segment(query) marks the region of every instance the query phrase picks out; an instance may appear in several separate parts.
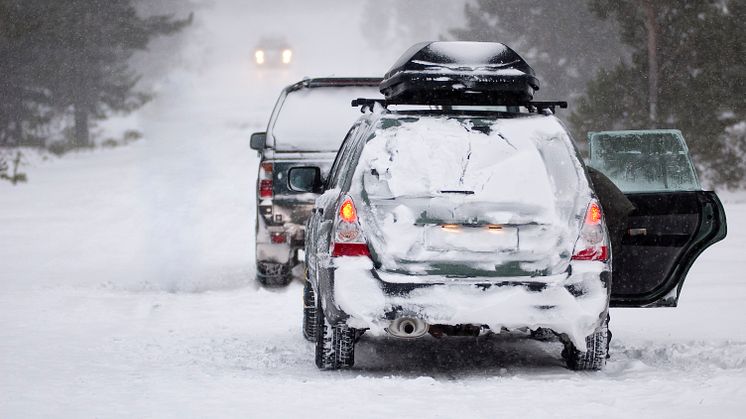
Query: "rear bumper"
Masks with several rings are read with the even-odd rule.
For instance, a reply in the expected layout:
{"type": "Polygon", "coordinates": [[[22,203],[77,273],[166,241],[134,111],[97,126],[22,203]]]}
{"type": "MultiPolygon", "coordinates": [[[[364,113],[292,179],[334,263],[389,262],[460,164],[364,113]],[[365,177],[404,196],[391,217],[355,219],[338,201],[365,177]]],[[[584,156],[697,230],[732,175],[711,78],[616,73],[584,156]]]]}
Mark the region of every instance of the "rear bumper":
{"type": "Polygon", "coordinates": [[[545,328],[566,334],[580,348],[585,348],[585,337],[591,334],[606,316],[608,307],[610,274],[608,265],[600,262],[573,262],[567,273],[543,277],[489,278],[450,279],[443,277],[441,283],[415,283],[416,277],[387,273],[381,278],[368,258],[341,258],[331,270],[331,292],[327,294],[326,311],[333,321],[344,321],[352,327],[368,329],[375,334],[383,333],[393,319],[404,316],[420,318],[430,324],[456,325],[463,324],[485,325],[497,333],[502,329],[545,328]]]}
{"type": "Polygon", "coordinates": [[[295,257],[298,250],[304,248],[305,230],[303,225],[292,223],[286,223],[279,225],[268,225],[262,216],[257,217],[256,240],[256,258],[257,262],[281,264],[284,265],[296,262],[295,257]]]}
{"type": "Polygon", "coordinates": [[[303,249],[303,235],[295,234],[283,227],[263,231],[263,235],[257,234],[256,251],[256,274],[261,283],[278,282],[287,282],[293,274],[294,267],[303,262],[302,258],[298,252],[303,249]],[[273,235],[278,236],[282,238],[282,242],[272,242],[273,235]],[[265,242],[267,238],[271,242],[265,242]]]}

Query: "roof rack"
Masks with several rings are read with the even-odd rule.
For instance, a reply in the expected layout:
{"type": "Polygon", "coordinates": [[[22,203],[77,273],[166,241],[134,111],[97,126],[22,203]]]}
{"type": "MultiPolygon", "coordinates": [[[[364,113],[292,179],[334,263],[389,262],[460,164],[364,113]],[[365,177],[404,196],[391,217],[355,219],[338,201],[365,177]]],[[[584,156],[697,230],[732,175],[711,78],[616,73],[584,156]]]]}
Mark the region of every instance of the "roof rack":
{"type": "Polygon", "coordinates": [[[286,87],[285,90],[289,91],[295,91],[305,88],[328,87],[353,87],[378,86],[383,79],[379,77],[321,77],[317,78],[305,78],[286,87]]]}
{"type": "Polygon", "coordinates": [[[392,105],[440,106],[449,110],[453,106],[496,106],[519,107],[525,107],[531,113],[536,113],[548,110],[555,114],[556,108],[566,109],[569,104],[565,101],[514,101],[512,100],[498,101],[489,104],[481,103],[467,103],[469,102],[443,100],[439,101],[435,100],[425,105],[418,103],[409,103],[406,101],[395,101],[380,99],[356,98],[350,103],[354,107],[361,107],[361,112],[365,112],[366,108],[372,110],[376,103],[385,108],[392,105]]]}

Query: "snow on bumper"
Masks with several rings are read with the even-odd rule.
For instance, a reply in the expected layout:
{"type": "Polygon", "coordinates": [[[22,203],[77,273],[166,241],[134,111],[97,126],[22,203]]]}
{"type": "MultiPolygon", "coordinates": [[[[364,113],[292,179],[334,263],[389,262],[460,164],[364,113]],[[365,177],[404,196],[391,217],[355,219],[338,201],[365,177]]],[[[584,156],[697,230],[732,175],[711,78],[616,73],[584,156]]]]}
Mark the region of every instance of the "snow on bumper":
{"type": "Polygon", "coordinates": [[[486,325],[497,333],[503,328],[511,330],[523,328],[547,328],[567,335],[579,349],[585,350],[585,337],[591,334],[600,324],[601,315],[607,310],[608,292],[601,273],[608,272],[608,266],[599,262],[572,262],[571,274],[526,278],[470,278],[468,282],[443,278],[444,283],[415,286],[416,277],[401,275],[384,274],[381,279],[377,278],[369,258],[338,258],[334,275],[334,303],[350,317],[346,321],[351,327],[368,329],[375,334],[381,334],[393,318],[400,316],[418,317],[431,324],[475,324],[486,325]],[[402,285],[414,285],[408,290],[402,292],[402,285]],[[391,291],[389,285],[399,286],[398,291],[391,291]],[[410,278],[409,284],[402,284],[405,278],[410,278]]]}

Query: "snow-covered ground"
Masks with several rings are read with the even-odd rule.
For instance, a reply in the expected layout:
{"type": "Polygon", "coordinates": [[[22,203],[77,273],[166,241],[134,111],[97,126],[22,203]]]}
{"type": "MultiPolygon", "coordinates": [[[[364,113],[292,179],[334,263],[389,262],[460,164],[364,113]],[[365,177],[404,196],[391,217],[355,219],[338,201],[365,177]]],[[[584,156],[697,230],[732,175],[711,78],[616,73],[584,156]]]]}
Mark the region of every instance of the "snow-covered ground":
{"type": "MultiPolygon", "coordinates": [[[[612,358],[604,372],[576,373],[564,369],[557,342],[538,342],[519,336],[406,341],[362,338],[354,371],[320,372],[313,364],[313,347],[300,336],[301,290],[297,283],[277,292],[258,289],[253,282],[254,183],[257,159],[248,146],[249,133],[262,128],[279,87],[302,75],[292,70],[285,74],[257,74],[247,59],[221,43],[260,23],[262,16],[239,20],[247,11],[220,5],[197,17],[203,20],[185,54],[197,58],[162,81],[160,98],[126,121],[137,125],[146,138],[127,147],[79,153],[59,159],[30,158],[29,183],[15,187],[0,182],[0,417],[384,417],[741,417],[746,409],[746,213],[746,193],[724,195],[729,224],[729,238],[707,251],[691,270],[678,309],[612,310],[612,358]]],[[[343,49],[358,25],[348,7],[314,17],[321,27],[308,29],[309,36],[334,38],[343,49]]],[[[346,65],[347,74],[368,69],[359,50],[347,54],[358,66],[346,65]]],[[[328,74],[331,64],[318,59],[314,74],[328,74]]],[[[382,73],[384,65],[370,67],[382,73]]]]}

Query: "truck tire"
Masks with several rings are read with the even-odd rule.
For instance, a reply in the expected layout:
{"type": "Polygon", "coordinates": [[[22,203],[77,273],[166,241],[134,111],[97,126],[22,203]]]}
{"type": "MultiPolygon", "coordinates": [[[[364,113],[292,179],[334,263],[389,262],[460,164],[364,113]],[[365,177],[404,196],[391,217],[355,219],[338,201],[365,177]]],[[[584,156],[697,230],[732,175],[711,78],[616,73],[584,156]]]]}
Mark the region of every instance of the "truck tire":
{"type": "Polygon", "coordinates": [[[318,326],[316,332],[315,361],[318,368],[324,370],[332,370],[349,368],[354,365],[354,352],[357,333],[355,329],[351,328],[344,323],[340,323],[333,325],[324,316],[322,308],[317,298],[316,307],[316,321],[318,326]]]}
{"type": "Polygon", "coordinates": [[[304,280],[303,301],[303,316],[302,331],[305,339],[312,342],[316,341],[316,326],[317,322],[315,294],[314,293],[313,288],[308,280],[304,280]]]}
{"type": "Polygon", "coordinates": [[[265,287],[283,287],[288,285],[292,280],[292,276],[287,265],[275,262],[263,261],[257,261],[256,274],[257,279],[260,284],[265,287]]]}
{"type": "Polygon", "coordinates": [[[590,371],[601,370],[605,366],[608,355],[608,340],[609,336],[608,325],[608,319],[592,334],[586,338],[587,351],[579,351],[569,339],[564,339],[564,343],[565,347],[562,353],[562,355],[566,362],[569,369],[579,371],[590,371]]]}

